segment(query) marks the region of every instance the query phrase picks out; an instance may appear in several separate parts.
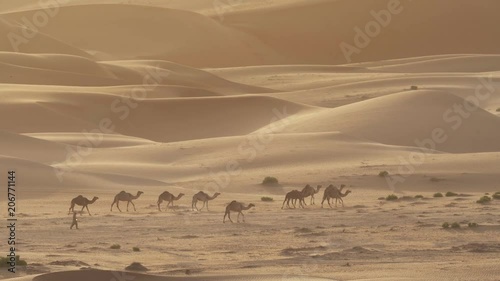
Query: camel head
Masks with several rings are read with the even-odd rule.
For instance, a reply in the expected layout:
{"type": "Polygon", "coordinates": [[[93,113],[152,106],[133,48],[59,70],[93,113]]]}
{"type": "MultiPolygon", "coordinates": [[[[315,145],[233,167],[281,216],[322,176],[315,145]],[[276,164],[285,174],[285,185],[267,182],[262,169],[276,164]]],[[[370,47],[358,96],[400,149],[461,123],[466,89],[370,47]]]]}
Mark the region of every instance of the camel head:
{"type": "Polygon", "coordinates": [[[99,197],[94,196],[92,200],[90,201],[94,202],[99,199],[99,197]]]}
{"type": "Polygon", "coordinates": [[[139,191],[137,193],[137,197],[138,197],[144,193],[145,192],[139,191]]]}
{"type": "Polygon", "coordinates": [[[220,195],[222,194],[218,192],[216,192],[213,196],[213,198],[215,198],[220,195]]]}
{"type": "Polygon", "coordinates": [[[317,185],[316,191],[319,192],[319,191],[322,187],[322,185],[317,185]]]}
{"type": "Polygon", "coordinates": [[[182,193],[179,193],[179,196],[178,194],[177,199],[179,199],[186,194],[182,193]]]}
{"type": "Polygon", "coordinates": [[[351,190],[346,190],[345,194],[343,195],[346,196],[350,193],[351,193],[351,190]]]}
{"type": "Polygon", "coordinates": [[[248,206],[248,208],[254,207],[256,206],[252,203],[251,202],[248,206]]]}

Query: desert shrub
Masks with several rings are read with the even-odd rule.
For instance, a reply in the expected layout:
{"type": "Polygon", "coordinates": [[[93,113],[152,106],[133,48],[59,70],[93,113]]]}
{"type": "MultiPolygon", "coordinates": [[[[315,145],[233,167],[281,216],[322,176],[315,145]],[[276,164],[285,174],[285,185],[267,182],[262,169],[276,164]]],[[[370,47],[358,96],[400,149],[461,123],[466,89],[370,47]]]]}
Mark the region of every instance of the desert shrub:
{"type": "Polygon", "coordinates": [[[413,85],[413,87],[412,85],[410,89],[413,90],[418,90],[418,86],[413,85]]]}
{"type": "Polygon", "coordinates": [[[433,196],[433,197],[438,198],[439,197],[443,197],[443,194],[438,192],[439,193],[435,193],[433,196]]]}
{"type": "MultiPolygon", "coordinates": [[[[9,267],[10,257],[0,257],[0,267],[9,267]]],[[[15,257],[16,265],[19,266],[26,266],[27,264],[28,263],[24,260],[21,260],[19,255],[16,255],[15,257]]]]}
{"type": "Polygon", "coordinates": [[[422,199],[425,197],[422,195],[417,195],[413,198],[422,199]]]}
{"type": "Polygon", "coordinates": [[[496,192],[496,193],[492,195],[493,198],[499,200],[500,200],[500,192],[496,192]]]}
{"type": "Polygon", "coordinates": [[[445,229],[450,227],[450,224],[448,222],[444,222],[442,225],[443,229],[444,227],[445,229]]]}
{"type": "Polygon", "coordinates": [[[266,177],[265,177],[262,183],[262,184],[267,185],[273,185],[278,184],[278,179],[274,177],[268,176],[266,177]]]}
{"type": "Polygon", "coordinates": [[[261,197],[261,201],[267,202],[271,202],[275,200],[274,199],[270,197],[261,197]]]}
{"type": "Polygon", "coordinates": [[[451,228],[460,228],[461,227],[459,223],[457,222],[455,222],[451,224],[451,228]]]}
{"type": "Polygon", "coordinates": [[[393,194],[389,195],[386,197],[387,202],[388,201],[393,201],[398,200],[398,196],[397,196],[393,194]]]}
{"type": "Polygon", "coordinates": [[[469,222],[468,225],[469,228],[472,228],[480,226],[476,223],[469,222]]]}
{"type": "Polygon", "coordinates": [[[110,249],[119,249],[122,247],[118,244],[114,244],[110,246],[110,249]]]}
{"type": "Polygon", "coordinates": [[[132,248],[134,252],[139,252],[140,250],[140,248],[138,247],[134,247],[132,248]]]}
{"type": "Polygon", "coordinates": [[[449,191],[444,195],[447,197],[453,197],[458,195],[459,194],[449,191]]]}
{"type": "Polygon", "coordinates": [[[476,202],[480,204],[485,204],[490,202],[491,201],[491,197],[488,196],[484,196],[482,197],[478,200],[476,202]]]}
{"type": "Polygon", "coordinates": [[[385,177],[389,175],[390,174],[386,171],[382,171],[378,173],[379,177],[385,177]]]}

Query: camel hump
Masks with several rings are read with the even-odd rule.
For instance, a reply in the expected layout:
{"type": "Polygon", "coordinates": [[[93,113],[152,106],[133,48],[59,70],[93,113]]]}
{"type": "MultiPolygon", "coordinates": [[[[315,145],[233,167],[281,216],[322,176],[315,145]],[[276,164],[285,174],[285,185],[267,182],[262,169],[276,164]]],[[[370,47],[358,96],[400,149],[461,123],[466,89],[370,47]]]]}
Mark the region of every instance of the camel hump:
{"type": "Polygon", "coordinates": [[[125,194],[127,192],[123,190],[118,193],[120,194],[125,194]]]}

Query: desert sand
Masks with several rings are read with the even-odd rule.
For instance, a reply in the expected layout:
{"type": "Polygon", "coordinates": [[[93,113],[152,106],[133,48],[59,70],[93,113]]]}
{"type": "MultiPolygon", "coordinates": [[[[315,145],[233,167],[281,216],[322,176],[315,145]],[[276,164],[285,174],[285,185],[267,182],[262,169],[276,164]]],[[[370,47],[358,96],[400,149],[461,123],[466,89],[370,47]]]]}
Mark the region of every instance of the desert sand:
{"type": "MultiPolygon", "coordinates": [[[[363,28],[375,19],[373,14],[387,9],[395,1],[307,0],[128,0],[46,0],[1,0],[0,11],[0,186],[6,189],[7,171],[16,170],[16,251],[29,264],[13,274],[0,266],[0,279],[25,281],[72,280],[132,280],[136,281],[209,280],[500,280],[500,199],[486,204],[475,203],[480,197],[500,191],[500,45],[497,14],[500,2],[492,0],[437,0],[399,1],[399,8],[359,50],[347,57],[340,46],[356,42],[356,27],[363,28]],[[281,208],[285,194],[308,184],[324,186],[315,196],[316,204],[300,208],[281,208]],[[72,199],[80,194],[90,199],[100,197],[88,206],[92,215],[78,214],[79,229],[69,229],[73,216],[67,212],[72,199]],[[320,206],[326,185],[345,185],[352,192],[344,198],[344,206],[320,206]],[[244,212],[246,223],[222,223],[226,205],[235,200],[256,206],[244,212]],[[120,202],[121,211],[109,209],[116,194],[123,190],[132,194],[144,192],[126,212],[126,202],[120,202]],[[209,202],[209,210],[192,210],[192,196],[199,191],[222,194],[209,202]],[[163,191],[184,195],[170,208],[158,211],[157,198],[163,191]],[[136,261],[149,269],[141,273],[125,268],[136,261]],[[261,185],[267,175],[278,178],[278,185],[261,185]],[[442,228],[444,222],[460,224],[460,228],[442,228]],[[455,192],[455,196],[433,197],[436,193],[455,192]],[[261,201],[262,197],[272,197],[272,202],[261,201]],[[384,199],[394,193],[398,200],[384,199]]],[[[1,217],[7,224],[7,198],[1,190],[1,217]]],[[[5,257],[9,232],[3,229],[0,250],[5,257]]]]}

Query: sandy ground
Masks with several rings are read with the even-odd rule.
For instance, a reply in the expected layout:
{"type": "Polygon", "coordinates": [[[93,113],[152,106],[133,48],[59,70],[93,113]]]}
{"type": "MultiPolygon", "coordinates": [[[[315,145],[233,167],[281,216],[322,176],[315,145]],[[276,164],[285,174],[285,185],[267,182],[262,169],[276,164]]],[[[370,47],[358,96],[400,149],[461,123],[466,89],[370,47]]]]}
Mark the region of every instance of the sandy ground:
{"type": "MultiPolygon", "coordinates": [[[[29,263],[14,275],[1,268],[0,277],[15,280],[157,280],[500,280],[499,199],[486,204],[475,203],[480,197],[500,191],[500,62],[497,12],[500,1],[438,0],[400,1],[401,9],[360,51],[346,57],[340,47],[342,43],[355,44],[357,27],[364,27],[392,1],[304,0],[223,1],[199,0],[64,1],[3,0],[0,6],[0,182],[5,187],[7,171],[16,170],[17,252],[29,263]],[[316,205],[300,209],[281,209],[284,194],[307,184],[324,186],[316,195],[316,205]],[[72,217],[68,213],[71,199],[79,195],[100,198],[88,207],[93,215],[79,215],[80,230],[69,230],[72,217]],[[323,191],[328,184],[345,185],[352,192],[344,198],[346,207],[320,208],[323,191]],[[225,206],[234,199],[256,207],[245,211],[246,223],[222,223],[225,206]],[[145,193],[134,201],[138,211],[122,212],[109,209],[115,195],[121,191],[145,193]],[[210,202],[210,211],[192,211],[190,198],[199,191],[222,194],[210,202]],[[184,195],[171,210],[159,212],[155,203],[163,191],[184,195]],[[125,268],[136,261],[149,269],[137,274],[125,268]],[[278,177],[280,185],[268,186],[260,184],[265,176],[278,177]],[[456,192],[458,196],[433,198],[434,192],[456,192]],[[461,229],[443,229],[444,222],[461,224],[461,229]],[[394,202],[379,199],[392,194],[401,198],[394,202]],[[260,201],[263,196],[274,198],[273,202],[260,201]]],[[[8,218],[6,192],[1,192],[2,220],[8,218]]],[[[2,253],[8,251],[7,243],[0,245],[2,253]]],[[[2,231],[3,242],[10,233],[2,231]]]]}

